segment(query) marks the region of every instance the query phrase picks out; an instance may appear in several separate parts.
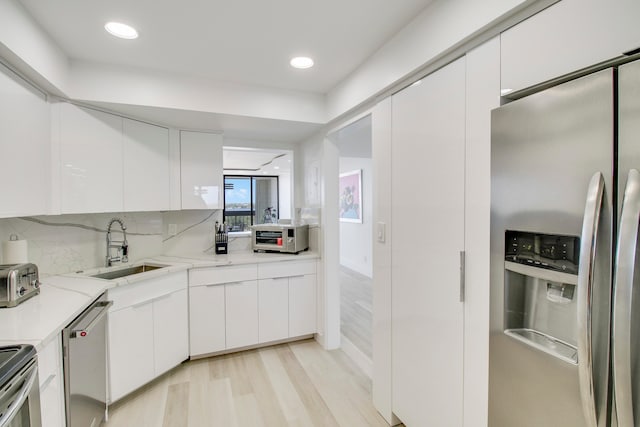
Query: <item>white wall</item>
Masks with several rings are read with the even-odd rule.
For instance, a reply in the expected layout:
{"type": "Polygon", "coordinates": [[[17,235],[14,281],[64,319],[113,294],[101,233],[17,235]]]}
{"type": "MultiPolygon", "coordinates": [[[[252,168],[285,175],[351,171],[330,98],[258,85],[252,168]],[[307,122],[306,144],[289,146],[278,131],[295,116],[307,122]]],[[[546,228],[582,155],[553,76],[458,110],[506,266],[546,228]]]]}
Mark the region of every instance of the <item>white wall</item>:
{"type": "Polygon", "coordinates": [[[364,158],[340,157],[339,172],[342,173],[360,169],[362,172],[362,207],[363,223],[340,222],[340,264],[348,268],[368,277],[372,277],[373,273],[372,268],[372,227],[373,205],[372,199],[373,195],[372,189],[373,171],[372,160],[364,158]]]}
{"type": "Polygon", "coordinates": [[[188,110],[273,119],[315,123],[326,123],[323,95],[299,91],[287,91],[262,87],[217,82],[210,79],[132,68],[110,66],[81,61],[73,61],[69,77],[70,83],[69,96],[76,100],[138,105],[188,110]]]}
{"type": "Polygon", "coordinates": [[[18,0],[1,0],[0,5],[0,55],[8,59],[17,68],[45,89],[57,94],[62,93],[68,89],[69,60],[59,47],[55,43],[41,28],[26,11],[18,0]]]}
{"type": "Polygon", "coordinates": [[[408,25],[399,32],[347,78],[328,93],[327,100],[327,114],[329,119],[333,119],[362,103],[374,94],[378,93],[473,34],[519,6],[536,2],[524,0],[491,0],[487,1],[463,0],[440,0],[430,4],[408,25]]]}

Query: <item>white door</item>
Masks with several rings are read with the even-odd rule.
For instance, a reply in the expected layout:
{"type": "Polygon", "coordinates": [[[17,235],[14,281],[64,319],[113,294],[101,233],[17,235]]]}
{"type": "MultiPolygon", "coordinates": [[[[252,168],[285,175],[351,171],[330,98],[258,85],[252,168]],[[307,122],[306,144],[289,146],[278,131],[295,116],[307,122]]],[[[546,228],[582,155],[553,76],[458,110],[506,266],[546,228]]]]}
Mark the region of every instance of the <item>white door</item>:
{"type": "Polygon", "coordinates": [[[310,275],[293,276],[289,278],[289,336],[294,337],[316,333],[316,274],[310,275]]]}
{"type": "Polygon", "coordinates": [[[182,289],[165,296],[155,299],[153,303],[154,337],[154,367],[156,377],[181,363],[189,357],[189,343],[188,308],[187,289],[182,289]]]}
{"type": "Polygon", "coordinates": [[[258,344],[258,297],[257,280],[225,284],[226,317],[226,348],[229,349],[258,344]]]}
{"type": "Polygon", "coordinates": [[[189,329],[190,337],[190,352],[191,356],[206,354],[224,350],[226,346],[225,339],[225,285],[205,285],[205,286],[190,287],[189,293],[190,303],[189,307],[190,325],[189,329]]]}
{"type": "Polygon", "coordinates": [[[108,326],[109,362],[110,396],[110,402],[114,402],[154,378],[154,344],[152,300],[140,305],[128,307],[114,312],[109,313],[108,326]]]}
{"type": "Polygon", "coordinates": [[[460,59],[423,79],[392,97],[392,229],[394,234],[392,252],[392,369],[393,411],[407,426],[461,426],[463,406],[463,304],[459,299],[459,253],[464,247],[465,71],[465,59],[460,59]]]}
{"type": "Polygon", "coordinates": [[[288,338],[289,334],[289,306],[288,287],[289,279],[285,277],[283,278],[277,278],[263,279],[258,281],[259,342],[261,343],[288,338]]]}

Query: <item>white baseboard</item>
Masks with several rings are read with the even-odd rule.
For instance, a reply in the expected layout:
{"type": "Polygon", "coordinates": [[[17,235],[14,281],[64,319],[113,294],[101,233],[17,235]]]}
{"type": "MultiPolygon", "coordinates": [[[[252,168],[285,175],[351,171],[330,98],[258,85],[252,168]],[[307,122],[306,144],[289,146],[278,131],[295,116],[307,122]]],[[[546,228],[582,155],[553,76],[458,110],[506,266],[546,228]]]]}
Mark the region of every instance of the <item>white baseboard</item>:
{"type": "Polygon", "coordinates": [[[371,378],[373,369],[373,363],[371,359],[366,355],[349,340],[345,336],[341,334],[341,350],[355,362],[369,378],[371,378]]]}

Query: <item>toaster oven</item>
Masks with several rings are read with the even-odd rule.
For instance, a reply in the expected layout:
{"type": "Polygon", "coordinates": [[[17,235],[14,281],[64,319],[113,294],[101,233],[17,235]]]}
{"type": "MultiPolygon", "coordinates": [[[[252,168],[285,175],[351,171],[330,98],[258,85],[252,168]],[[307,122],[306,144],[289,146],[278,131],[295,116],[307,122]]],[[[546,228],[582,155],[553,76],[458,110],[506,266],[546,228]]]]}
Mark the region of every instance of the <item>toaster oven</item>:
{"type": "Polygon", "coordinates": [[[252,247],[254,252],[270,252],[293,253],[295,254],[308,249],[309,236],[308,225],[274,224],[260,224],[251,227],[252,237],[252,247]]]}
{"type": "Polygon", "coordinates": [[[0,265],[0,307],[13,307],[35,295],[39,294],[40,290],[40,283],[37,265],[30,263],[23,264],[10,264],[0,265]]]}

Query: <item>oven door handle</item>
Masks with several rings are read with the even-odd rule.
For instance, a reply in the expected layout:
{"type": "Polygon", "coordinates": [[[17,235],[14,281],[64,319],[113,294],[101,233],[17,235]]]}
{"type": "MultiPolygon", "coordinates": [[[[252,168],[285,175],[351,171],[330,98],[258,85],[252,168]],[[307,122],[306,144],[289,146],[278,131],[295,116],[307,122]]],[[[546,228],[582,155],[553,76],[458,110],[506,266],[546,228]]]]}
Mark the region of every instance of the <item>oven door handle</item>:
{"type": "Polygon", "coordinates": [[[4,413],[2,419],[0,419],[0,427],[6,427],[10,425],[12,421],[27,399],[31,392],[38,376],[37,365],[34,360],[33,365],[28,370],[30,372],[25,380],[23,385],[17,395],[16,399],[12,402],[4,413]]]}

